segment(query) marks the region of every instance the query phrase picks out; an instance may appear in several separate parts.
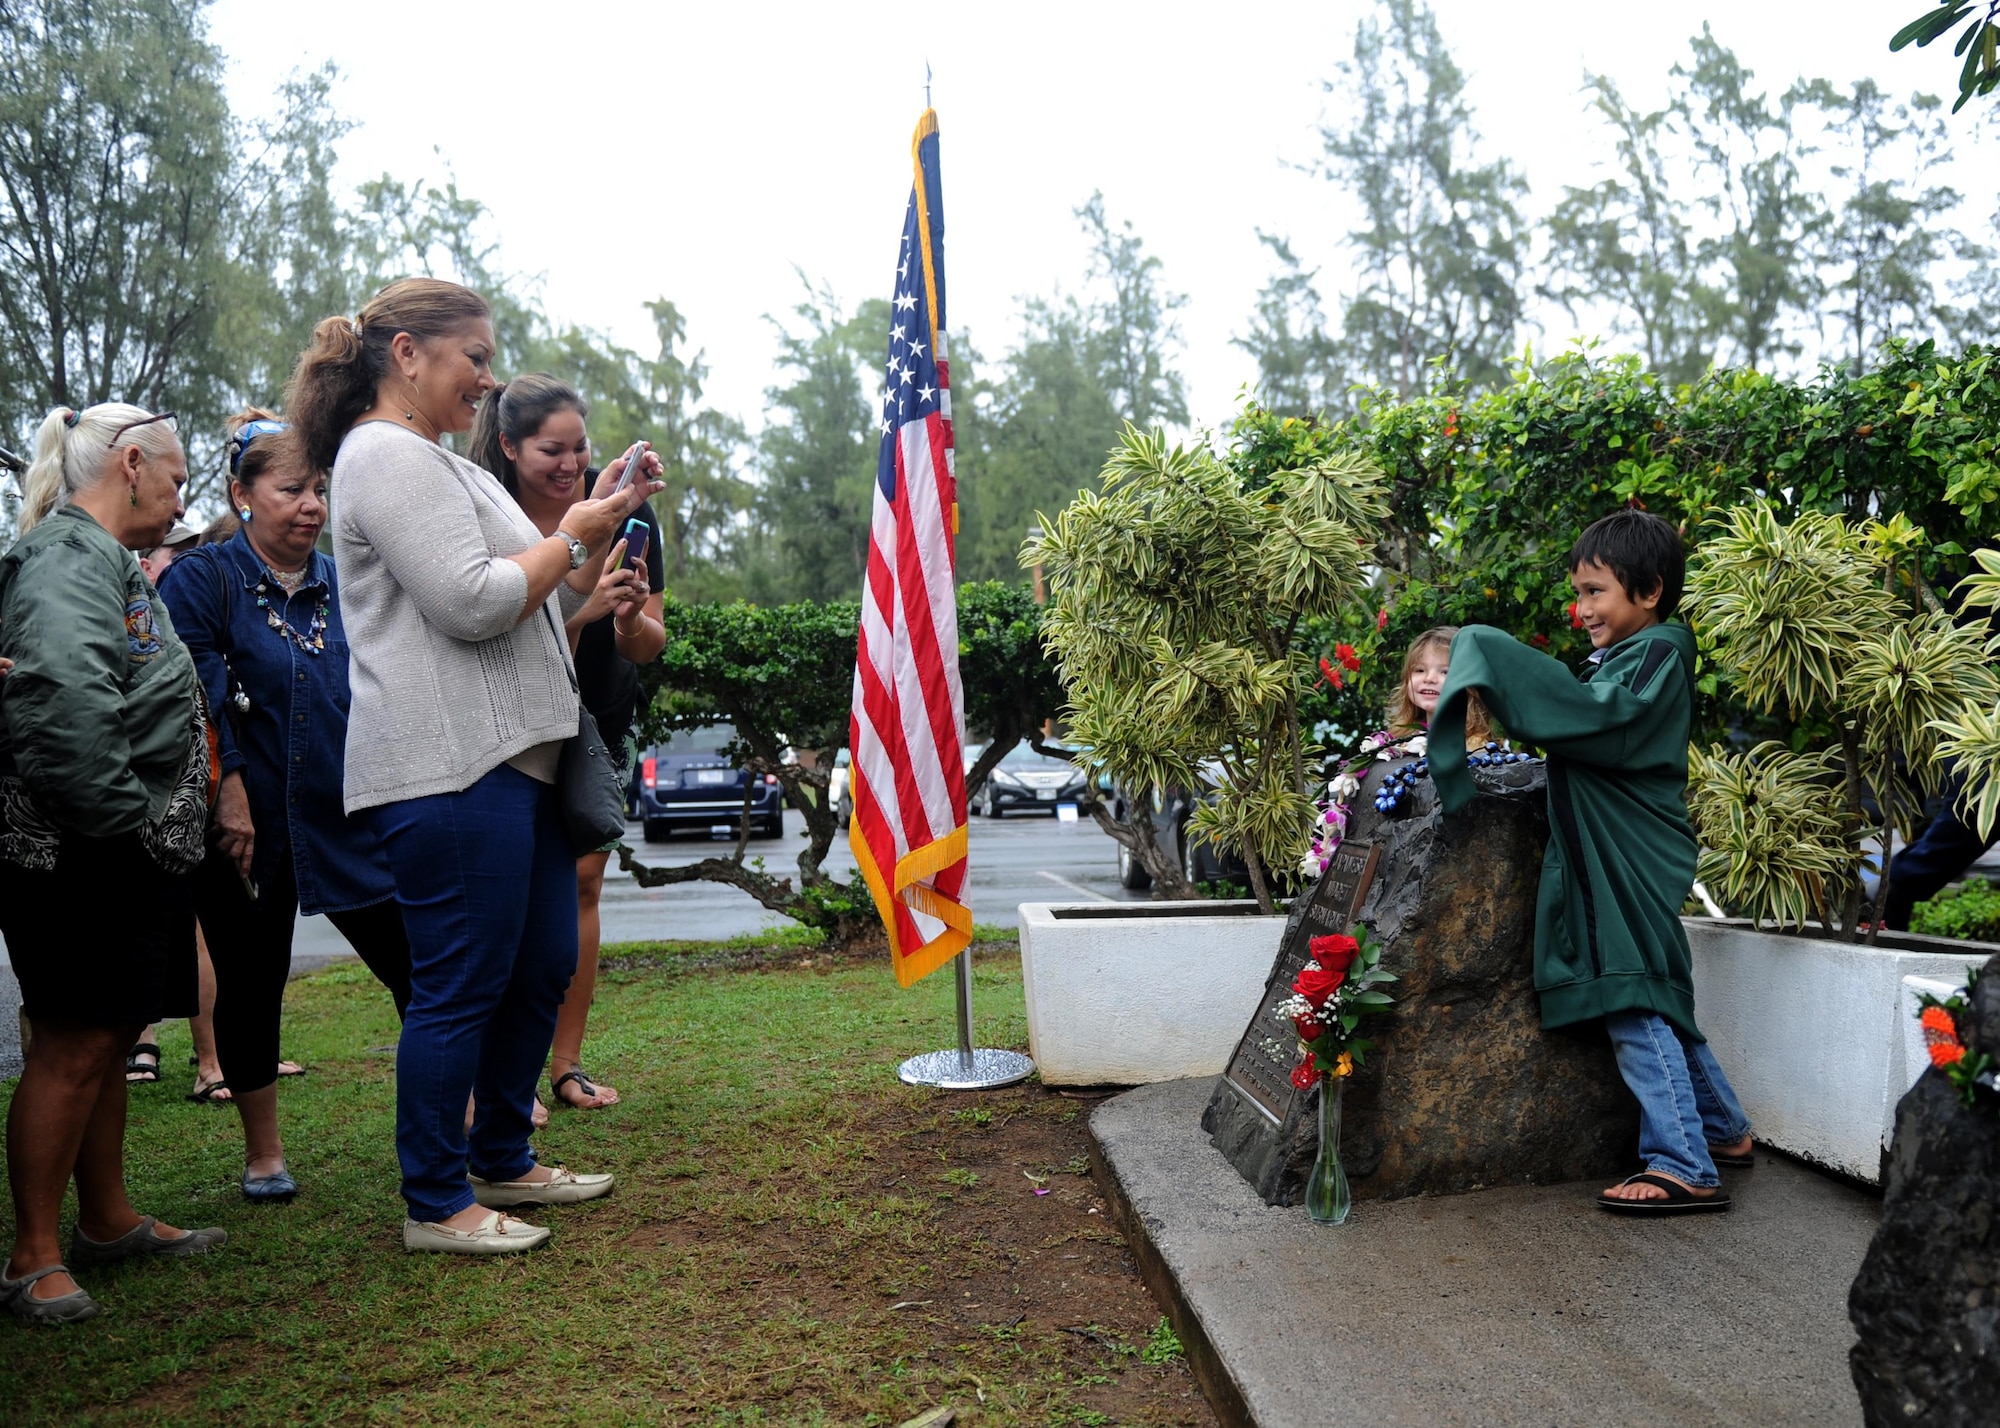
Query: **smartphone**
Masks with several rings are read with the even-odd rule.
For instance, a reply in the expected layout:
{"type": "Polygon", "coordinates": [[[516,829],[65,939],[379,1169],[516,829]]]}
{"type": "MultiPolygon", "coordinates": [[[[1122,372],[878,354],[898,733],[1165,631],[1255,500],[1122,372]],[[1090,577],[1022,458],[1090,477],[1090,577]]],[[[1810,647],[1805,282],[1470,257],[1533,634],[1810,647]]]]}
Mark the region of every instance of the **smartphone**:
{"type": "Polygon", "coordinates": [[[612,494],[622,493],[631,483],[636,474],[640,460],[648,449],[649,443],[642,440],[634,443],[626,454],[627,461],[620,478],[612,494]]]}
{"type": "Polygon", "coordinates": [[[626,548],[618,568],[623,569],[633,561],[643,559],[648,547],[651,527],[642,519],[634,517],[627,520],[622,535],[626,542],[626,548]]]}

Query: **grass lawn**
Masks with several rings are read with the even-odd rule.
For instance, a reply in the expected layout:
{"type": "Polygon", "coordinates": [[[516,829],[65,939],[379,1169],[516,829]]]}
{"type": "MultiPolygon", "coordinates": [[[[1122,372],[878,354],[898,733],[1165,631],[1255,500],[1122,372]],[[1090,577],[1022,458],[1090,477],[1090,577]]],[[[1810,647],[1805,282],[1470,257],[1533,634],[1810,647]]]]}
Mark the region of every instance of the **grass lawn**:
{"type": "MultiPolygon", "coordinates": [[[[230,1244],[203,1260],[131,1263],[83,1275],[107,1312],[84,1325],[54,1331],[0,1316],[0,1422],[896,1424],[937,1403],[958,1407],[962,1425],[1212,1424],[1085,1171],[1084,1102],[1031,1086],[977,1095],[912,1090],[894,1080],[900,1058],[953,1043],[950,973],[901,992],[879,957],[839,962],[796,938],[608,947],[586,1059],[626,1100],[593,1114],[559,1109],[537,1143],[543,1160],[620,1176],[612,1197],[582,1206],[520,1213],[556,1231],[548,1248],[489,1262],[402,1251],[393,1138],[393,1010],[358,965],[301,980],[289,990],[284,1049],[312,1072],[280,1088],[290,1164],[304,1191],[290,1207],[251,1207],[235,1189],[242,1145],[234,1111],[187,1103],[186,1023],[166,1029],[163,1083],[134,1089],[127,1169],[135,1204],[178,1225],[225,1225],[230,1244]]],[[[978,948],[975,1005],[982,1044],[1026,1047],[1019,963],[1007,934],[978,948]]]]}

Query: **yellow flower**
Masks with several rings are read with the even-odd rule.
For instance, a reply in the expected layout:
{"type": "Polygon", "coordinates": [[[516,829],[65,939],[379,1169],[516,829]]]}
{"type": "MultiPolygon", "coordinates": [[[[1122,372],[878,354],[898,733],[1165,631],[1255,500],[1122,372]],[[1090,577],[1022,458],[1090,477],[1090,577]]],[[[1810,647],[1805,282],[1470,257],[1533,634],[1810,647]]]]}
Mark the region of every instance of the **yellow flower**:
{"type": "Polygon", "coordinates": [[[1351,1075],[1353,1071],[1353,1060],[1350,1053],[1343,1051],[1338,1054],[1333,1072],[1335,1077],[1345,1077],[1351,1075]]]}

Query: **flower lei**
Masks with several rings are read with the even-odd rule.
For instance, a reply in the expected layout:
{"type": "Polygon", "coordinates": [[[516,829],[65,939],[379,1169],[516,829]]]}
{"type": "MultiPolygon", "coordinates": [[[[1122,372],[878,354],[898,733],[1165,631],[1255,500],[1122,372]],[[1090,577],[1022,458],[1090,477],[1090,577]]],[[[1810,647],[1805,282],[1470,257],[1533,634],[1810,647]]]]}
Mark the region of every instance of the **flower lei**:
{"type": "MultiPolygon", "coordinates": [[[[1397,741],[1385,731],[1370,735],[1363,741],[1360,754],[1327,784],[1326,797],[1300,865],[1301,874],[1309,879],[1323,876],[1344,836],[1351,813],[1351,803],[1371,762],[1414,760],[1388,776],[1378,789],[1373,801],[1377,812],[1390,813],[1421,779],[1429,776],[1427,735],[1419,734],[1397,741]]],[[[1499,741],[1488,741],[1482,749],[1467,754],[1469,768],[1531,761],[1533,756],[1509,750],[1499,741]]]]}
{"type": "Polygon", "coordinates": [[[1392,1007],[1394,999],[1376,988],[1398,979],[1380,967],[1382,946],[1361,926],[1359,936],[1323,935],[1309,940],[1311,958],[1292,983],[1294,995],[1276,1006],[1272,1015],[1292,1025],[1301,1041],[1302,1059],[1289,1076],[1295,1089],[1308,1090],[1320,1076],[1347,1077],[1375,1044],[1355,1035],[1363,1016],[1392,1007]]]}
{"type": "Polygon", "coordinates": [[[1977,969],[1970,969],[1966,987],[1948,998],[1940,999],[1928,994],[1922,994],[1920,1021],[1928,1054],[1933,1066],[1951,1081],[1968,1107],[1975,1106],[1977,1089],[1982,1087],[2000,1093],[2000,1076],[1996,1076],[1994,1058],[1986,1052],[1971,1054],[1958,1033],[1957,1018],[1969,1008],[1969,994],[1977,981],[1977,969]]]}
{"type": "Polygon", "coordinates": [[[1351,801],[1359,793],[1363,775],[1373,762],[1425,756],[1428,736],[1420,734],[1398,741],[1388,731],[1379,731],[1364,738],[1357,756],[1347,762],[1326,786],[1325,803],[1320,806],[1308,849],[1301,859],[1300,874],[1312,880],[1324,874],[1343,838],[1351,815],[1351,801]]]}

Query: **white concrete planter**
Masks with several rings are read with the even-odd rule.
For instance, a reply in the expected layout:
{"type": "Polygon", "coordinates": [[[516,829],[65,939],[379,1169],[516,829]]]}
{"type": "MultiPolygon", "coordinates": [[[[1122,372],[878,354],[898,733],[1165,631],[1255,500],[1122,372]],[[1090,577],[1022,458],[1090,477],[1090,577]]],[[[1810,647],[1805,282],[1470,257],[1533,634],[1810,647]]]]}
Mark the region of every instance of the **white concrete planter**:
{"type": "Polygon", "coordinates": [[[1986,944],[1890,933],[1878,947],[1755,931],[1746,922],[1684,918],[1693,957],[1697,1018],[1742,1101],[1759,1140],[1869,1183],[1879,1182],[1882,1151],[1893,1132],[1895,1105],[1927,1064],[1916,1019],[1918,990],[1944,991],[1963,983],[1966,967],[1982,965],[1997,949],[1986,944]]]}
{"type": "Polygon", "coordinates": [[[1254,1013],[1278,950],[1286,918],[1258,914],[1255,902],[1200,901],[1135,904],[1025,904],[1020,907],[1020,942],[1031,1051],[1044,1083],[1057,1085],[1129,1085],[1220,1074],[1254,1013]]]}

